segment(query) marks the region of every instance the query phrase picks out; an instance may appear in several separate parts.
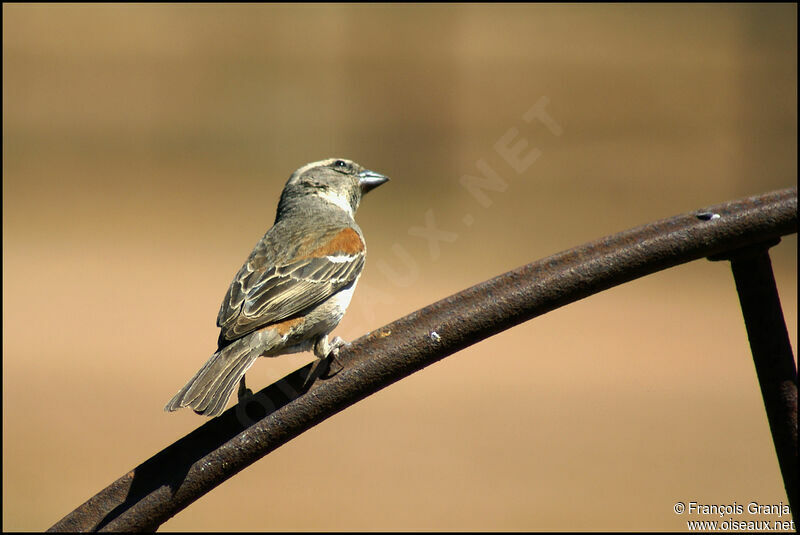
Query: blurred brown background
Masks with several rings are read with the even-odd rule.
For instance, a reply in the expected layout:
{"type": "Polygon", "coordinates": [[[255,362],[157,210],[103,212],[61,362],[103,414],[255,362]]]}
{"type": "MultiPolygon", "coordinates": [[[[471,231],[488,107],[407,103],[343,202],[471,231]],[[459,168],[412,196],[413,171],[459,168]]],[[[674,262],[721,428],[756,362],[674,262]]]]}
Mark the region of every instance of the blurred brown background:
{"type": "MultiPolygon", "coordinates": [[[[162,407],[214,350],[218,331],[213,324],[224,290],[256,241],[272,223],[279,192],[293,169],[328,156],[349,157],[394,179],[368,196],[357,214],[371,251],[362,283],[337,334],[349,340],[458,290],[528,262],[626,228],[739,197],[797,184],[797,9],[795,5],[527,6],[3,5],[3,529],[44,530],[113,480],[205,421],[191,412],[164,414],[162,407]],[[519,174],[496,153],[494,143],[512,128],[542,155],[519,174]],[[489,191],[485,207],[459,185],[460,176],[477,173],[482,159],[509,185],[505,192],[489,191]],[[429,210],[439,228],[455,234],[436,251],[409,229],[424,227],[429,210]],[[542,102],[561,134],[522,115],[542,102]]],[[[674,502],[786,504],[730,270],[726,264],[697,261],[591,297],[484,341],[372,396],[294,440],[218,488],[164,525],[163,530],[683,530],[688,516],[673,513],[674,502]]],[[[796,353],[796,238],[789,237],[771,253],[796,353]]],[[[311,359],[307,354],[259,362],[247,375],[258,389],[311,359]]]]}

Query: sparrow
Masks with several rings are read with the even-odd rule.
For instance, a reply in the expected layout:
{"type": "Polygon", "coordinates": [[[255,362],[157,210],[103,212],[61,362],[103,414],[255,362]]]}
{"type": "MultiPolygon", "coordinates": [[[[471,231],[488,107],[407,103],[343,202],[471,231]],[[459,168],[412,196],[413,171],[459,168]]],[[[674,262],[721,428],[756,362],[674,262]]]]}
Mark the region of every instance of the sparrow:
{"type": "Polygon", "coordinates": [[[341,320],[349,304],[365,263],[366,249],[363,233],[353,218],[363,195],[388,181],[388,177],[364,168],[353,161],[341,158],[332,158],[304,165],[291,174],[281,194],[274,223],[257,244],[234,278],[222,302],[217,319],[217,326],[221,329],[217,350],[205,364],[165,406],[165,412],[190,407],[197,413],[211,417],[220,415],[238,382],[240,399],[248,393],[244,380],[245,374],[259,356],[269,357],[312,350],[319,363],[336,355],[344,342],[339,338],[329,341],[328,336],[341,320]]]}

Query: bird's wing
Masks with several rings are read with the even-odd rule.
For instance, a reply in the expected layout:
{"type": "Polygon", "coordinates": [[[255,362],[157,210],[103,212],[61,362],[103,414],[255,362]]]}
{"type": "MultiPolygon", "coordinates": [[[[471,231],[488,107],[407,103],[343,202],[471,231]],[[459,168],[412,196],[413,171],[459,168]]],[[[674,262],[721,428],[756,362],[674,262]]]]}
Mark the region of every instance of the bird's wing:
{"type": "Polygon", "coordinates": [[[276,255],[270,251],[268,236],[257,246],[232,283],[220,308],[217,324],[222,330],[221,336],[230,342],[266,325],[281,321],[324,301],[341,289],[353,283],[363,268],[365,257],[363,240],[358,232],[350,227],[329,229],[317,240],[301,239],[290,260],[273,259],[276,255]]]}

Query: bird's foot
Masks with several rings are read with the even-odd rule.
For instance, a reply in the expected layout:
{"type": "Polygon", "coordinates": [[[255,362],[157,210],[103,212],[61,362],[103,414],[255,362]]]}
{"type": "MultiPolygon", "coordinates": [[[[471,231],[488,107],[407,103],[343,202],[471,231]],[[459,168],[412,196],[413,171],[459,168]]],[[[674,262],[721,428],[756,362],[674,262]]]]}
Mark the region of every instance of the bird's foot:
{"type": "Polygon", "coordinates": [[[337,358],[341,348],[350,345],[348,342],[337,336],[332,341],[330,345],[329,350],[325,358],[328,362],[328,365],[321,375],[323,379],[332,378],[345,368],[337,358]]]}
{"type": "Polygon", "coordinates": [[[328,341],[327,336],[324,336],[316,342],[313,349],[315,355],[318,359],[313,365],[303,386],[308,387],[318,378],[327,379],[332,377],[339,373],[344,367],[336,357],[337,357],[341,348],[350,344],[339,337],[335,337],[332,341],[328,341]]]}

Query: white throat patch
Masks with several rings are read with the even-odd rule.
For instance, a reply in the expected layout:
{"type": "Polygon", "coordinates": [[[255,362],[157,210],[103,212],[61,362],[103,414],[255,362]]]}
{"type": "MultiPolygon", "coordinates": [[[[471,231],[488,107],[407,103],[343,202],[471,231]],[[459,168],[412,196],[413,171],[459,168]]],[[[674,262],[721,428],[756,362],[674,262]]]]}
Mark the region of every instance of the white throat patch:
{"type": "Polygon", "coordinates": [[[354,218],[354,213],[351,205],[349,200],[340,195],[327,191],[317,193],[319,197],[337,206],[346,211],[351,218],[354,218]]]}

